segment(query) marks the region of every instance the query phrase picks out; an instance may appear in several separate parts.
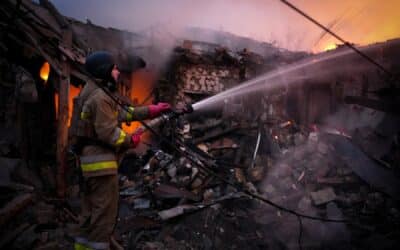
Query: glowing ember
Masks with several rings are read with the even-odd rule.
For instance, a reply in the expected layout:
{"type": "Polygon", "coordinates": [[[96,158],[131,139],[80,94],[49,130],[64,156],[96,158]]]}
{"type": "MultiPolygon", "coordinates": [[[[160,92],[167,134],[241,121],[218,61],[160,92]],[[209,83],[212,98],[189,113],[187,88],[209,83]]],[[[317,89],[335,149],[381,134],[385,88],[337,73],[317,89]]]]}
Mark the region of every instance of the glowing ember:
{"type": "Polygon", "coordinates": [[[291,125],[291,121],[287,121],[282,123],[278,126],[281,128],[284,128],[291,125]]]}
{"type": "Polygon", "coordinates": [[[56,92],[55,92],[54,97],[54,101],[55,113],[55,117],[57,121],[58,118],[58,113],[59,109],[58,111],[59,103],[59,94],[56,92]]]}
{"type": "Polygon", "coordinates": [[[50,72],[50,65],[47,61],[45,62],[44,62],[40,70],[40,78],[46,83],[48,79],[50,72]]]}

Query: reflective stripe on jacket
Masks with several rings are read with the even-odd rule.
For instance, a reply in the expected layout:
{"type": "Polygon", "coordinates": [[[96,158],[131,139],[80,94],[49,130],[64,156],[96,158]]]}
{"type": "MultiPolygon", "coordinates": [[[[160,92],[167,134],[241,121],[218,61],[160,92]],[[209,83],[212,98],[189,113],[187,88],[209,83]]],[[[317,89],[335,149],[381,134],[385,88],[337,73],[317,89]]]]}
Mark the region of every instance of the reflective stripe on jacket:
{"type": "Polygon", "coordinates": [[[128,110],[122,109],[120,110],[119,115],[119,121],[124,122],[129,122],[134,121],[147,119],[149,116],[149,110],[147,106],[137,107],[133,107],[131,106],[126,109],[128,110]]]}
{"type": "Polygon", "coordinates": [[[109,249],[109,243],[107,242],[94,242],[90,241],[85,238],[81,237],[76,237],[75,239],[74,246],[74,250],[105,250],[109,249]]]}

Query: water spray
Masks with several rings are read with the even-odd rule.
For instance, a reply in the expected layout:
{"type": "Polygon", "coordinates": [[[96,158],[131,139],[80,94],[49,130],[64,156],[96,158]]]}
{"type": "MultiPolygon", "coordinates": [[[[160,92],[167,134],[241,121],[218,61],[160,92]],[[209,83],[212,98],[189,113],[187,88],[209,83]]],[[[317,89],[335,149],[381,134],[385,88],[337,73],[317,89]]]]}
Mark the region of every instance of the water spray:
{"type": "MultiPolygon", "coordinates": [[[[278,68],[270,72],[265,73],[253,79],[244,82],[239,85],[193,104],[194,111],[203,110],[221,104],[226,99],[245,95],[262,91],[270,91],[280,87],[284,87],[315,78],[320,77],[332,71],[332,68],[325,69],[317,68],[323,63],[327,63],[339,58],[352,55],[353,51],[347,48],[341,50],[329,52],[314,56],[286,66],[278,68]]],[[[359,49],[366,53],[373,48],[371,47],[359,49]]]]}

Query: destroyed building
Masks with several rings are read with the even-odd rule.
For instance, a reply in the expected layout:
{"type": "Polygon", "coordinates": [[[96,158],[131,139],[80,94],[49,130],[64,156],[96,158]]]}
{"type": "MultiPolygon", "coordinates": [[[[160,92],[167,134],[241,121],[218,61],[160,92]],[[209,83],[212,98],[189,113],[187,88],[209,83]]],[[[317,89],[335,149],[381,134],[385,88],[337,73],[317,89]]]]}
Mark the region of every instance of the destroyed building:
{"type": "MultiPolygon", "coordinates": [[[[132,53],[141,55],[154,66],[119,85],[118,90],[124,100],[139,105],[161,100],[176,104],[192,104],[195,110],[192,115],[163,117],[169,121],[158,126],[154,134],[147,132],[147,144],[132,152],[128,152],[120,162],[120,211],[112,245],[114,249],[397,249],[398,245],[400,215],[399,202],[399,105],[400,40],[396,39],[359,48],[367,55],[377,61],[393,74],[392,78],[385,75],[369,62],[345,47],[315,55],[278,49],[269,44],[262,44],[258,47],[240,47],[242,43],[220,38],[218,44],[207,41],[182,39],[175,42],[173,50],[166,52],[154,46],[146,36],[78,21],[61,15],[49,1],[7,0],[1,3],[0,68],[0,102],[1,224],[0,249],[68,249],[72,247],[70,231],[79,221],[79,169],[75,156],[68,151],[68,130],[74,99],[89,76],[82,67],[87,53],[98,50],[112,51],[123,64],[132,53]],[[156,58],[163,58],[167,53],[168,59],[162,67],[157,67],[156,58]],[[199,105],[205,100],[212,100],[213,105],[199,105]],[[234,92],[240,85],[248,87],[234,92]]],[[[132,131],[142,124],[123,124],[125,130],[132,131]]]]}

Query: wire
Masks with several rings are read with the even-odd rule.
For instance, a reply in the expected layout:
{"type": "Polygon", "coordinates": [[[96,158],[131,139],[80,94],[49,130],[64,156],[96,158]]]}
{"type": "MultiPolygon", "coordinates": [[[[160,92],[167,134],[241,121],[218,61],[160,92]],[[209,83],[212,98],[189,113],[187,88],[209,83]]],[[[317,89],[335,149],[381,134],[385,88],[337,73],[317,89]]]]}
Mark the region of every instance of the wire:
{"type": "Polygon", "coordinates": [[[302,240],[303,226],[302,221],[300,216],[296,216],[298,220],[299,226],[298,244],[300,250],[302,250],[302,240]]]}
{"type": "Polygon", "coordinates": [[[361,51],[344,39],[326,27],[306,13],[298,8],[294,5],[286,0],[279,0],[283,3],[304,17],[325,31],[340,41],[345,45],[354,51],[362,57],[377,67],[390,77],[394,77],[393,73],[392,73],[383,66],[367,55],[361,51]]]}

